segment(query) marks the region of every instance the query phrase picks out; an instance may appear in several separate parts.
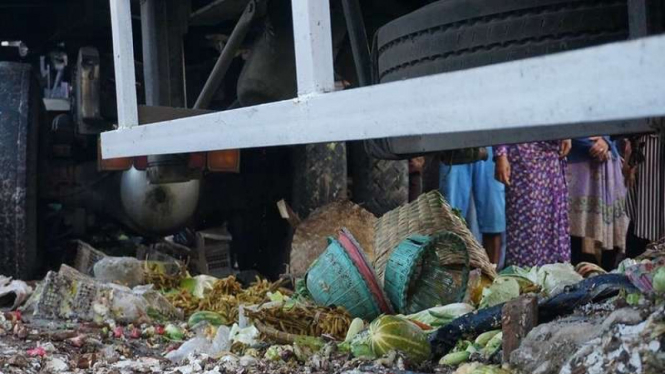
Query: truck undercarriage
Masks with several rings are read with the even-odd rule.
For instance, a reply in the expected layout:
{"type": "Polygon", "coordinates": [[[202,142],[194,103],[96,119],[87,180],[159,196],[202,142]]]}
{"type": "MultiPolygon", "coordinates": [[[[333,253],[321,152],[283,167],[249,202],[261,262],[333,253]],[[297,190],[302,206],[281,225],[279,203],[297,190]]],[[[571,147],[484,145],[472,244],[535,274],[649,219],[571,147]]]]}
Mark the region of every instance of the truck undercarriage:
{"type": "MultiPolygon", "coordinates": [[[[196,229],[227,224],[233,239],[233,252],[240,269],[255,268],[272,277],[282,273],[287,262],[291,228],[279,215],[274,203],[285,198],[302,218],[328,202],[349,197],[378,216],[407,201],[409,175],[405,159],[428,152],[435,140],[464,147],[493,144],[488,136],[436,138],[416,137],[414,141],[370,140],[218,151],[213,148],[190,153],[141,152],[152,140],[126,142],[134,157],[106,160],[101,158],[99,136],[122,122],[116,91],[133,92],[139,102],[138,119],[141,124],[181,119],[198,114],[225,111],[297,98],[301,88],[296,64],[291,1],[232,0],[200,1],[146,0],[129,2],[136,84],[123,89],[115,71],[109,2],[105,0],[73,1],[7,1],[0,5],[0,60],[16,62],[1,65],[6,76],[24,71],[22,80],[3,79],[2,87],[9,103],[14,98],[35,112],[20,118],[24,131],[2,135],[6,179],[17,181],[2,192],[5,221],[0,250],[9,274],[39,271],[37,252],[49,247],[57,259],[58,249],[71,239],[91,235],[110,219],[149,241],[185,228],[196,229]],[[47,111],[38,110],[42,97],[47,111]]],[[[336,0],[330,2],[331,45],[336,91],[473,68],[629,39],[629,1],[548,0],[489,2],[471,0],[413,1],[362,1],[336,0]]],[[[438,181],[436,157],[429,156],[425,190],[435,189],[438,181]]],[[[638,132],[650,129],[642,122],[619,121],[611,131],[638,132]]],[[[649,33],[659,32],[662,4],[655,2],[650,13],[649,33]]],[[[185,145],[184,138],[170,140],[185,145]]],[[[1,130],[14,125],[3,122],[1,130]]],[[[559,136],[552,130],[545,137],[559,136]]]]}

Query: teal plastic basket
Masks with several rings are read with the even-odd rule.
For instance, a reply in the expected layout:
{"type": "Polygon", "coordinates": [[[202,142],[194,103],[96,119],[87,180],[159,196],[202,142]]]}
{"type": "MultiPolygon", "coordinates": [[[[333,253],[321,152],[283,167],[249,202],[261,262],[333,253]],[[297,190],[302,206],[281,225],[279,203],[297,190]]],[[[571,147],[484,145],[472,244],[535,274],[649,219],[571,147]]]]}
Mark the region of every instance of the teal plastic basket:
{"type": "Polygon", "coordinates": [[[464,241],[454,233],[445,232],[432,236],[414,235],[401,242],[393,252],[389,258],[385,273],[385,290],[392,305],[399,313],[410,314],[439,305],[444,305],[461,301],[464,297],[468,281],[469,265],[469,256],[464,241]],[[451,255],[462,256],[465,260],[462,268],[443,265],[442,257],[451,255]]]}
{"type": "Polygon", "coordinates": [[[375,299],[363,277],[339,241],[333,238],[328,238],[329,245],[322,255],[311,265],[306,276],[307,289],[317,304],[327,306],[340,306],[346,309],[351,316],[362,318],[366,320],[372,320],[381,314],[381,310],[379,304],[375,299]]]}

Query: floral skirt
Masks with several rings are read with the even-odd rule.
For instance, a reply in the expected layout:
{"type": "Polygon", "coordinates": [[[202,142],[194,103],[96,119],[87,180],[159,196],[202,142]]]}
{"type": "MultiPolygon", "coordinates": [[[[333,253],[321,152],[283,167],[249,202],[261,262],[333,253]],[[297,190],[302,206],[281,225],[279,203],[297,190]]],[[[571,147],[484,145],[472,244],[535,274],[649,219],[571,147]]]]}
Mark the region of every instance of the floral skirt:
{"type": "Polygon", "coordinates": [[[569,197],[569,208],[570,236],[594,239],[605,250],[619,249],[621,251],[625,251],[625,241],[629,221],[626,211],[626,190],[619,160],[613,159],[603,163],[592,161],[573,163],[568,163],[567,174],[569,197]]]}
{"type": "Polygon", "coordinates": [[[506,190],[507,241],[506,246],[506,265],[529,266],[539,266],[551,263],[569,262],[571,255],[567,205],[567,191],[565,177],[565,164],[558,156],[558,143],[537,142],[510,146],[508,156],[511,167],[511,184],[506,190]]]}

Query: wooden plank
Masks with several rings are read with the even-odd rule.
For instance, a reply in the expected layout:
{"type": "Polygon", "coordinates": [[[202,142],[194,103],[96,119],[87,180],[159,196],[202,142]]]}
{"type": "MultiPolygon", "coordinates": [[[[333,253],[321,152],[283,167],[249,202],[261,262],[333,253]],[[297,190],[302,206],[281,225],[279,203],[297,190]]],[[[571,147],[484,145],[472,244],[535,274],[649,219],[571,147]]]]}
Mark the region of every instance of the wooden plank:
{"type": "Polygon", "coordinates": [[[277,206],[280,213],[281,217],[287,220],[292,228],[296,228],[300,224],[301,220],[299,216],[292,209],[284,199],[277,202],[277,206]]]}
{"type": "Polygon", "coordinates": [[[518,298],[510,301],[505,304],[502,310],[502,331],[503,337],[502,346],[503,354],[502,361],[505,363],[509,362],[510,354],[519,347],[522,340],[538,323],[538,308],[537,297],[533,295],[523,295],[518,298]]]}

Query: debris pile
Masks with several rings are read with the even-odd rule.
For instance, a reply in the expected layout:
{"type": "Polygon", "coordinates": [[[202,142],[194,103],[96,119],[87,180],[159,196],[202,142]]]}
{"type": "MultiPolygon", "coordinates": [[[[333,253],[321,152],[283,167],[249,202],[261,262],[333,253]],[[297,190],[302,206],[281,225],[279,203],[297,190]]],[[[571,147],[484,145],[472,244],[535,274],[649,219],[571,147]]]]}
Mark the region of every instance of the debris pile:
{"type": "MultiPolygon", "coordinates": [[[[472,249],[460,223],[443,222],[440,218],[460,220],[448,212],[431,221],[425,212],[411,230],[400,228],[401,239],[389,250],[373,247],[381,261],[373,260],[346,227],[330,238],[302,278],[286,277],[275,282],[259,279],[245,287],[234,277],[191,276],[185,264],[164,257],[158,261],[111,257],[97,254],[80,263],[79,271],[64,264],[58,272],[50,272],[34,289],[32,284],[0,277],[0,300],[8,309],[0,314],[0,366],[2,373],[274,373],[380,373],[413,372],[469,374],[550,373],[664,373],[665,366],[665,250],[651,250],[642,258],[624,261],[612,274],[590,264],[552,264],[531,268],[508,267],[499,273],[488,268],[482,254],[472,249]]],[[[427,195],[428,209],[446,207],[427,195]]]]}

